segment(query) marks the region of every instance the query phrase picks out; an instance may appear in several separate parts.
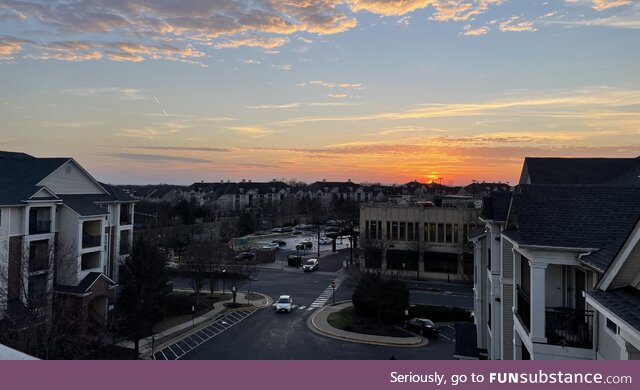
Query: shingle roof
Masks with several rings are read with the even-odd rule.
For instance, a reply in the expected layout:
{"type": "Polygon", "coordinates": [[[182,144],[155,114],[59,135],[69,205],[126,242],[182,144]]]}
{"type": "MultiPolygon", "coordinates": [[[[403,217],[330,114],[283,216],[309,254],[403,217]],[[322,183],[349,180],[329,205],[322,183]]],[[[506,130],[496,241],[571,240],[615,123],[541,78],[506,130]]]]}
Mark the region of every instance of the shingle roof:
{"type": "Polygon", "coordinates": [[[599,303],[608,309],[618,317],[637,330],[640,331],[640,311],[637,309],[640,308],[640,291],[632,287],[627,286],[622,288],[606,291],[597,290],[593,291],[588,291],[587,294],[599,303]]]}
{"type": "Polygon", "coordinates": [[[640,187],[539,186],[526,185],[520,187],[518,192],[514,193],[512,210],[517,224],[517,232],[507,231],[506,235],[522,245],[574,248],[597,248],[591,255],[583,257],[582,261],[599,270],[604,272],[616,255],[640,217],[640,187]]]}
{"type": "Polygon", "coordinates": [[[101,207],[94,202],[107,202],[112,201],[111,196],[101,195],[64,195],[60,197],[63,199],[63,204],[69,207],[81,216],[85,217],[88,216],[92,216],[107,215],[109,212],[107,208],[101,207]]]}
{"type": "Polygon", "coordinates": [[[115,282],[108,278],[105,274],[98,272],[90,272],[85,277],[77,286],[57,285],[55,289],[57,292],[75,294],[85,294],[89,292],[91,287],[100,277],[104,277],[109,285],[112,286],[118,285],[115,282]]]}
{"type": "Polygon", "coordinates": [[[483,199],[482,217],[486,220],[490,220],[498,222],[505,222],[508,213],[511,200],[512,192],[508,191],[495,191],[497,192],[492,192],[490,196],[483,199]]]}
{"type": "Polygon", "coordinates": [[[470,240],[474,240],[472,239],[478,238],[486,234],[486,229],[484,226],[482,227],[471,230],[468,234],[468,237],[466,237],[470,240]]]}
{"type": "Polygon", "coordinates": [[[565,184],[599,185],[623,185],[640,186],[640,158],[539,158],[527,157],[524,162],[523,171],[528,173],[531,184],[548,185],[565,184]]]}
{"type": "Polygon", "coordinates": [[[18,157],[2,157],[0,160],[0,204],[18,204],[38,191],[41,187],[35,185],[63,164],[71,159],[67,158],[40,158],[18,157]]]}

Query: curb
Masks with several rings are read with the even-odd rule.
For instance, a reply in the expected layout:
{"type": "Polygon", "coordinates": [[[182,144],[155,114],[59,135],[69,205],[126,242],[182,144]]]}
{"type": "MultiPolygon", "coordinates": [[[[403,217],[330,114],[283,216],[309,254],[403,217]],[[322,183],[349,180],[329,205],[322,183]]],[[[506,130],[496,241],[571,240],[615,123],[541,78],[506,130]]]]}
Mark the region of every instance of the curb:
{"type": "MultiPolygon", "coordinates": [[[[328,305],[317,311],[307,320],[307,325],[312,331],[325,336],[340,340],[365,344],[384,346],[388,346],[406,348],[413,348],[425,346],[429,343],[429,340],[419,336],[419,341],[414,343],[407,343],[401,344],[390,342],[358,338],[363,334],[339,330],[347,334],[344,335],[336,334],[320,328],[316,323],[316,316],[326,309],[332,306],[336,306],[350,301],[335,302],[337,303],[334,305],[328,305]]],[[[364,335],[371,337],[384,337],[382,336],[364,335]]],[[[335,329],[332,326],[327,324],[330,328],[335,329]]]]}

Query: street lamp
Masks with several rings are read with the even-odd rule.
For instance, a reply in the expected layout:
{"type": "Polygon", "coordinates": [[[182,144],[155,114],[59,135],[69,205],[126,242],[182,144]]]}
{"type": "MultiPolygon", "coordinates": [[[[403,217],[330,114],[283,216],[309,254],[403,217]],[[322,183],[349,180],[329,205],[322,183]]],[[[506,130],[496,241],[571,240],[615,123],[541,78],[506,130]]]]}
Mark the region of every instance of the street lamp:
{"type": "Polygon", "coordinates": [[[225,293],[225,277],[226,269],[224,269],[222,270],[223,276],[223,296],[225,293]]]}

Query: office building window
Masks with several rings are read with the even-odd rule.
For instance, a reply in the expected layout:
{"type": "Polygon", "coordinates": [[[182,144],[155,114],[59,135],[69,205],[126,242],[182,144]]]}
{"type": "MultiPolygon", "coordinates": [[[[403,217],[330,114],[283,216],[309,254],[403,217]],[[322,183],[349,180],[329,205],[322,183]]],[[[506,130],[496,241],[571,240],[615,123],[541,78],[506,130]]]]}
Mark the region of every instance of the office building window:
{"type": "Polygon", "coordinates": [[[414,241],[414,224],[411,222],[409,222],[407,226],[407,236],[409,241],[414,241]]]}
{"type": "Polygon", "coordinates": [[[429,242],[436,242],[437,240],[437,233],[436,224],[434,223],[430,223],[429,226],[429,242]]]}
{"type": "Polygon", "coordinates": [[[446,224],[446,241],[447,243],[451,243],[453,241],[452,239],[453,225],[449,224],[446,224]]]}
{"type": "Polygon", "coordinates": [[[398,240],[398,222],[392,222],[391,225],[392,234],[391,236],[391,240],[398,240]]]}
{"type": "Polygon", "coordinates": [[[445,240],[445,225],[442,223],[438,223],[437,226],[437,242],[439,243],[443,243],[445,240]]]}
{"type": "Polygon", "coordinates": [[[399,240],[401,240],[401,241],[406,239],[405,232],[406,234],[406,223],[404,222],[400,222],[399,225],[399,240]]]}
{"type": "MultiPolygon", "coordinates": [[[[459,241],[459,226],[460,225],[457,224],[453,225],[453,241],[454,243],[458,243],[459,241]]],[[[463,237],[463,241],[464,243],[464,239],[463,237]]]]}

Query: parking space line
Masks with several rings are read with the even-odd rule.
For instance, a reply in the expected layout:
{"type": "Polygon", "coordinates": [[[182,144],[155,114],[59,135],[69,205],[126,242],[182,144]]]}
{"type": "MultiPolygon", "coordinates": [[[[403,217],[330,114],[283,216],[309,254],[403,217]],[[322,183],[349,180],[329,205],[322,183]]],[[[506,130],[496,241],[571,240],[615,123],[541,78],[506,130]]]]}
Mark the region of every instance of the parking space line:
{"type": "MultiPolygon", "coordinates": [[[[176,359],[180,358],[179,357],[184,355],[185,353],[185,351],[182,351],[182,353],[179,353],[171,348],[173,346],[169,346],[169,347],[174,354],[176,355],[176,359]]],[[[175,346],[175,345],[176,344],[172,345],[175,346]]]]}
{"type": "Polygon", "coordinates": [[[196,338],[200,339],[201,343],[202,342],[206,341],[196,333],[197,334],[194,334],[190,337],[193,337],[194,339],[197,343],[197,339],[196,341],[195,339],[196,338]]]}
{"type": "MultiPolygon", "coordinates": [[[[178,343],[175,343],[168,347],[172,349],[171,350],[175,352],[172,347],[177,347],[175,348],[180,349],[181,353],[183,353],[186,351],[178,345],[176,344],[178,343]]],[[[176,354],[177,356],[177,353],[176,354]]]]}
{"type": "Polygon", "coordinates": [[[178,357],[172,351],[170,348],[165,348],[162,352],[167,358],[167,360],[174,360],[178,357]],[[166,354],[164,354],[164,351],[166,351],[166,354]],[[171,356],[172,354],[173,356],[173,357],[171,356]]]}
{"type": "Polygon", "coordinates": [[[197,343],[194,342],[190,337],[191,336],[187,336],[183,341],[188,345],[190,349],[195,347],[196,345],[197,347],[197,343]]]}

